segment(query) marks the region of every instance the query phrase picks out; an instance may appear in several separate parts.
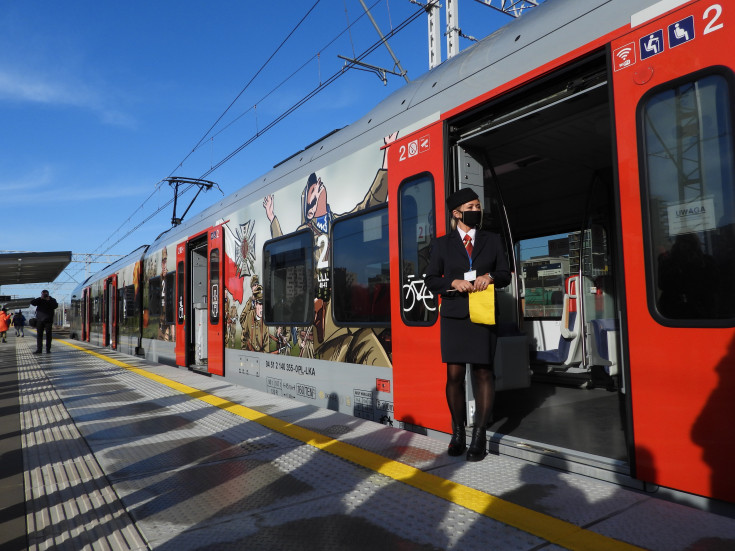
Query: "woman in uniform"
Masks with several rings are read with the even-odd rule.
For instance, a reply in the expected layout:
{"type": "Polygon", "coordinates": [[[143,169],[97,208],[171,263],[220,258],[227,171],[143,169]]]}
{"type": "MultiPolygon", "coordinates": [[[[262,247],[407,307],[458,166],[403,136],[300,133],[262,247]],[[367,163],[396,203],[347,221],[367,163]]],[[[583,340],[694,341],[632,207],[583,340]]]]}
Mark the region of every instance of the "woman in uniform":
{"type": "Polygon", "coordinates": [[[446,203],[451,215],[451,232],[434,240],[425,281],[431,291],[442,296],[440,315],[441,347],[442,360],[447,366],[446,396],[452,420],[452,436],[448,449],[448,455],[459,456],[466,448],[464,387],[466,364],[471,364],[473,391],[476,403],[476,410],[471,442],[466,456],[468,461],[481,461],[486,454],[486,431],[492,412],[494,396],[494,384],[492,368],[495,338],[495,326],[476,324],[469,319],[469,293],[485,290],[492,283],[497,288],[506,286],[510,281],[510,270],[500,235],[481,229],[482,210],[478,195],[468,187],[451,194],[446,203]]]}

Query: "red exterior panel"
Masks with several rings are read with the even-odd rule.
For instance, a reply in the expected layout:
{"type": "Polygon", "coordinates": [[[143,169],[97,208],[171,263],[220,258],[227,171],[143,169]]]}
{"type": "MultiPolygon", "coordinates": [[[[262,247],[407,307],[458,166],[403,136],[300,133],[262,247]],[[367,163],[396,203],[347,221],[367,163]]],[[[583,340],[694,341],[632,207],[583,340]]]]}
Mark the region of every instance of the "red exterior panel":
{"type": "Polygon", "coordinates": [[[225,317],[222,311],[223,286],[224,256],[223,226],[219,225],[210,229],[208,233],[208,305],[209,313],[208,318],[209,322],[207,331],[208,337],[208,373],[224,376],[224,327],[225,317]]]}
{"type": "Polygon", "coordinates": [[[627,35],[613,42],[611,47],[615,104],[615,121],[617,134],[627,313],[636,474],[640,479],[694,493],[734,501],[735,497],[735,445],[731,437],[735,386],[735,331],[730,328],[665,327],[652,317],[646,288],[646,254],[644,250],[642,204],[637,127],[637,109],[644,94],[653,88],[690,73],[715,65],[733,67],[735,56],[723,28],[731,28],[735,23],[731,6],[695,1],[674,12],[635,28],[627,35]],[[641,43],[651,37],[666,36],[667,28],[693,15],[695,35],[689,42],[671,48],[668,42],[660,53],[641,59],[641,43]]]}
{"type": "Polygon", "coordinates": [[[389,197],[391,306],[394,376],[395,416],[397,420],[444,432],[451,432],[451,421],[445,398],[446,369],[441,360],[438,319],[433,326],[407,326],[403,320],[401,310],[401,295],[403,291],[399,272],[398,201],[398,191],[403,181],[423,173],[431,173],[435,182],[436,212],[435,226],[439,235],[445,233],[445,227],[443,139],[443,124],[438,122],[418,132],[411,134],[395,141],[388,150],[389,167],[388,174],[389,197]],[[426,150],[415,147],[418,139],[429,139],[430,147],[426,150]]]}

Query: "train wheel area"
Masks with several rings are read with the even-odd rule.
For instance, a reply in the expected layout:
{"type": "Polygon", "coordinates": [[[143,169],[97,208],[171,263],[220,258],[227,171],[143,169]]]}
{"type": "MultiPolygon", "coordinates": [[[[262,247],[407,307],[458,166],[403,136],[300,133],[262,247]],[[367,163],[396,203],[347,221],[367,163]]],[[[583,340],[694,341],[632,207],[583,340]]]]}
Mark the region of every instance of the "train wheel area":
{"type": "MultiPolygon", "coordinates": [[[[447,456],[445,442],[227,383],[222,379],[137,359],[110,351],[57,339],[50,354],[33,355],[33,332],[24,339],[12,337],[0,350],[0,375],[7,390],[17,372],[20,431],[17,410],[0,416],[3,443],[19,432],[22,446],[27,547],[31,549],[285,549],[543,549],[720,549],[735,546],[735,520],[578,474],[566,473],[505,455],[489,455],[478,464],[447,456]]],[[[22,514],[23,505],[3,509],[3,524],[22,514]]],[[[4,450],[3,465],[13,452],[4,450]]],[[[6,484],[14,473],[3,472],[6,484]]],[[[14,536],[2,529],[2,539],[14,536]]]]}

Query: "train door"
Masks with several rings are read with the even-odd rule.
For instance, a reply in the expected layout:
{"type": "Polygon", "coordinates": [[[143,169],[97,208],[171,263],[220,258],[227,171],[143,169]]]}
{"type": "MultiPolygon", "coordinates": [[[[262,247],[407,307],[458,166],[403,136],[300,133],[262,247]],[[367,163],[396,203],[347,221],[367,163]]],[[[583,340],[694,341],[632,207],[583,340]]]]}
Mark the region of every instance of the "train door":
{"type": "Polygon", "coordinates": [[[204,233],[190,239],[177,246],[177,275],[176,358],[177,364],[198,371],[220,375],[224,375],[224,318],[221,314],[221,292],[223,275],[221,257],[223,253],[223,234],[221,226],[215,226],[204,233]]]}
{"type": "Polygon", "coordinates": [[[220,224],[208,231],[208,283],[209,303],[207,339],[208,355],[207,365],[209,373],[224,376],[224,328],[225,318],[222,314],[221,309],[223,305],[221,301],[222,297],[223,281],[224,276],[223,271],[224,262],[222,262],[224,252],[223,229],[220,224]]]}
{"type": "Polygon", "coordinates": [[[441,360],[439,342],[438,302],[424,285],[424,271],[427,265],[432,237],[444,233],[444,192],[443,126],[440,121],[418,133],[401,138],[392,144],[388,151],[390,169],[388,173],[389,197],[388,204],[391,223],[389,231],[390,249],[391,320],[395,410],[395,417],[409,428],[414,425],[445,432],[451,432],[451,422],[447,409],[436,405],[445,403],[444,391],[446,372],[441,360]]]}
{"type": "Polygon", "coordinates": [[[731,442],[735,362],[735,261],[735,139],[734,135],[735,59],[731,40],[735,17],[732,3],[693,1],[668,14],[645,9],[631,18],[631,32],[611,44],[620,179],[626,299],[637,478],[728,501],[735,501],[735,447],[731,442]]]}
{"type": "Polygon", "coordinates": [[[81,312],[82,328],[82,332],[81,341],[88,341],[89,337],[88,316],[88,306],[89,300],[88,289],[84,288],[82,292],[81,312]]]}
{"type": "Polygon", "coordinates": [[[500,442],[545,455],[553,455],[567,462],[582,462],[627,474],[629,470],[629,429],[623,371],[620,359],[621,326],[616,291],[619,278],[609,75],[604,52],[599,52],[534,82],[517,93],[460,116],[451,122],[449,146],[453,150],[454,186],[475,180],[483,185],[489,228],[499,233],[507,220],[506,240],[512,250],[516,287],[511,286],[500,293],[499,341],[517,331],[514,343],[525,340],[526,357],[514,349],[510,362],[519,383],[523,383],[519,368],[531,374],[524,384],[517,384],[497,393],[491,430],[500,442]]]}
{"type": "Polygon", "coordinates": [[[187,317],[187,299],[188,295],[187,291],[186,276],[187,242],[185,241],[177,245],[176,250],[176,295],[175,348],[176,364],[179,366],[188,366],[187,355],[187,329],[186,325],[187,317]]]}
{"type": "Polygon", "coordinates": [[[117,316],[117,274],[105,279],[103,295],[103,346],[110,346],[113,350],[117,350],[117,337],[118,333],[117,316]]]}

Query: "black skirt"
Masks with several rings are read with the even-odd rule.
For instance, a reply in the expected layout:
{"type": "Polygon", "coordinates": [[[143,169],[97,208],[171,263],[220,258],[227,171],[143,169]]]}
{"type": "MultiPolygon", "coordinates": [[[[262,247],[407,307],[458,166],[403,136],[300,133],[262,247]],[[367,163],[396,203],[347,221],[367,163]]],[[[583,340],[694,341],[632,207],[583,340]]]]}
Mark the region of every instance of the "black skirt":
{"type": "Polygon", "coordinates": [[[462,319],[440,317],[440,321],[442,362],[447,363],[457,363],[486,364],[491,365],[496,341],[496,331],[494,326],[472,323],[469,317],[462,319]]]}

